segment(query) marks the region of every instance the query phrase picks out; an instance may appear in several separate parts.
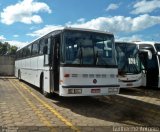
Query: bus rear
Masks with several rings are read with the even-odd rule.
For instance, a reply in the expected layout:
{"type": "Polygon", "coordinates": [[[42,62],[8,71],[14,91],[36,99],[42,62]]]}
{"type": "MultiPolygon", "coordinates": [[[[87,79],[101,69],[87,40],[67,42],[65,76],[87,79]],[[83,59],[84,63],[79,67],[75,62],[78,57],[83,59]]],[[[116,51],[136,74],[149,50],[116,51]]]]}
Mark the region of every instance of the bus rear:
{"type": "Polygon", "coordinates": [[[65,29],[62,34],[61,41],[60,52],[60,56],[59,79],[59,95],[64,96],[82,96],[105,95],[111,95],[118,94],[119,92],[119,88],[118,77],[117,79],[118,72],[115,55],[115,50],[114,37],[113,35],[108,33],[89,30],[81,30],[65,29]]]}

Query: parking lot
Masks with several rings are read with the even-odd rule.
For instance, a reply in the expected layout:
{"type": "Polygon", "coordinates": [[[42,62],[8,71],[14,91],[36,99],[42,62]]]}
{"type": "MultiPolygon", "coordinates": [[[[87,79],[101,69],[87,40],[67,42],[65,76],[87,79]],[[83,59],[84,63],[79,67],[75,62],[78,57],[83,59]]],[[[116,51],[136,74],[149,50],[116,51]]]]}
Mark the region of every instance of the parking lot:
{"type": "Polygon", "coordinates": [[[14,129],[25,132],[26,131],[90,131],[100,131],[113,130],[114,127],[119,126],[149,126],[160,127],[160,90],[142,88],[122,89],[119,95],[111,96],[82,97],[60,97],[54,94],[49,98],[44,97],[38,90],[38,89],[22,81],[21,82],[14,78],[1,78],[0,81],[0,127],[1,125],[0,131],[7,129],[14,129]]]}

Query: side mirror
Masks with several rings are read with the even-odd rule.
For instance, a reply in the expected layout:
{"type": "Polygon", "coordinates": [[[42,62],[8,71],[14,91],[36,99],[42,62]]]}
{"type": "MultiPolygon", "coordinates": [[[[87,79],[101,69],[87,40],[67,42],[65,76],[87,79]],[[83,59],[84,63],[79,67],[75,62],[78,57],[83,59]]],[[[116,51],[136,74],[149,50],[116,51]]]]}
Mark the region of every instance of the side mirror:
{"type": "Polygon", "coordinates": [[[148,59],[151,60],[152,58],[152,52],[150,51],[148,51],[148,59]]]}
{"type": "Polygon", "coordinates": [[[160,55],[160,52],[157,52],[157,55],[160,55]]]}

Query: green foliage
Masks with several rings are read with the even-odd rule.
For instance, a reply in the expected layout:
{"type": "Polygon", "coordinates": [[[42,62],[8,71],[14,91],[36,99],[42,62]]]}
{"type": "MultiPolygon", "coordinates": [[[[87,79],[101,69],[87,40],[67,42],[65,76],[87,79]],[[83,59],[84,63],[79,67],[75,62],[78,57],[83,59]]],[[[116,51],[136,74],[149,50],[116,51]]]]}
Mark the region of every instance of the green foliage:
{"type": "Polygon", "coordinates": [[[15,55],[18,48],[15,46],[10,45],[8,42],[3,42],[5,43],[1,42],[0,43],[0,55],[15,55]]]}

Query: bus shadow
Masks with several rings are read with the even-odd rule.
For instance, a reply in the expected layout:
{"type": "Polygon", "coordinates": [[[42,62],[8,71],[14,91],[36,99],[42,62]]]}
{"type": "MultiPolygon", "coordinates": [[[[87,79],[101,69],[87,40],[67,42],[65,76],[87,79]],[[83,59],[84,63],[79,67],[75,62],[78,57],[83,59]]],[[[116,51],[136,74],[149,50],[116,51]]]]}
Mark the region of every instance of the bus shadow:
{"type": "Polygon", "coordinates": [[[121,87],[120,92],[120,94],[128,95],[133,96],[139,96],[148,97],[160,99],[160,89],[156,88],[149,88],[145,87],[141,87],[139,88],[124,88],[122,89],[121,87]]]}
{"type": "MultiPolygon", "coordinates": [[[[72,111],[71,112],[90,118],[94,118],[102,120],[107,121],[125,124],[130,125],[152,126],[160,126],[159,121],[160,123],[160,106],[153,104],[152,104],[138,100],[125,97],[117,95],[111,96],[106,96],[86,97],[61,97],[56,94],[50,94],[49,98],[54,104],[62,108],[70,109],[72,111]]],[[[132,90],[128,90],[126,89],[121,91],[122,92],[127,94],[137,95],[137,93],[132,90]]],[[[30,86],[37,91],[40,92],[40,89],[24,81],[21,82],[23,82],[30,86]]],[[[139,91],[138,96],[140,96],[144,95],[141,91],[140,93],[139,91]]]]}
{"type": "Polygon", "coordinates": [[[19,81],[27,85],[32,89],[36,90],[37,92],[41,93],[41,89],[38,87],[23,80],[21,80],[19,81]]]}
{"type": "Polygon", "coordinates": [[[160,126],[159,121],[160,123],[160,114],[159,110],[160,108],[159,106],[147,103],[137,100],[119,96],[117,95],[113,96],[87,97],[75,97],[67,98],[59,97],[52,99],[57,101],[53,103],[60,107],[69,109],[73,112],[80,115],[91,118],[94,118],[107,121],[125,124],[130,125],[156,126],[160,126]]]}

